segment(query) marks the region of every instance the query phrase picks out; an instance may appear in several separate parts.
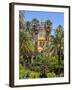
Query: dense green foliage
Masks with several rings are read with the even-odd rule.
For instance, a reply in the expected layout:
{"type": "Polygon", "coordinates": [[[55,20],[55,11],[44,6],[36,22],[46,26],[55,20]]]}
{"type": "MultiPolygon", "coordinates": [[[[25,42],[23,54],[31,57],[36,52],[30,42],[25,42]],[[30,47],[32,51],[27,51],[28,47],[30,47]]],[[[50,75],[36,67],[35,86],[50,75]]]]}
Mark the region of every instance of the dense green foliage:
{"type": "Polygon", "coordinates": [[[48,78],[59,77],[63,77],[64,75],[64,31],[62,26],[60,24],[55,31],[55,34],[53,35],[51,35],[52,23],[50,20],[46,20],[45,23],[44,27],[45,26],[46,33],[47,45],[42,48],[44,48],[44,52],[38,53],[40,52],[37,52],[36,44],[35,47],[33,43],[35,39],[34,40],[33,36],[34,38],[33,33],[36,37],[39,31],[39,20],[35,19],[33,19],[30,23],[29,21],[25,22],[24,18],[22,17],[24,17],[22,12],[20,12],[19,17],[19,24],[20,28],[18,29],[20,29],[19,34],[19,53],[20,51],[19,56],[19,64],[20,62],[19,69],[19,77],[20,79],[29,78],[48,78]]]}

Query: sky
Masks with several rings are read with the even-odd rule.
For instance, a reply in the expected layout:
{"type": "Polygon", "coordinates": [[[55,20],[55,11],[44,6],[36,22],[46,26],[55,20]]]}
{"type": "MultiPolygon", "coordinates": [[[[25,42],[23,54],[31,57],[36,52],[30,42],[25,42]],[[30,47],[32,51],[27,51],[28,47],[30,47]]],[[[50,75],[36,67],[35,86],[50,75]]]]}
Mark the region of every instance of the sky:
{"type": "Polygon", "coordinates": [[[24,20],[26,21],[30,21],[35,18],[39,20],[39,21],[43,21],[44,23],[44,21],[49,19],[52,23],[53,24],[52,28],[53,26],[52,31],[53,34],[54,30],[55,29],[59,26],[57,25],[61,25],[64,29],[64,13],[62,12],[51,12],[37,11],[24,11],[24,20]]]}

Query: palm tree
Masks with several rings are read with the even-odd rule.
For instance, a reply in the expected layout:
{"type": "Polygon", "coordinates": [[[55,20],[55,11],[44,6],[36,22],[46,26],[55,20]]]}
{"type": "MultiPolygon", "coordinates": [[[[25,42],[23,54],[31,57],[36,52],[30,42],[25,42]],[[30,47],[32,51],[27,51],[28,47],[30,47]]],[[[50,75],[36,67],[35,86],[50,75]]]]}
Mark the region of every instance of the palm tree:
{"type": "Polygon", "coordinates": [[[20,58],[20,60],[22,56],[23,58],[23,59],[19,61],[24,61],[21,63],[25,66],[23,67],[27,66],[25,65],[30,66],[32,55],[33,57],[34,52],[34,48],[33,41],[32,37],[27,37],[30,36],[30,33],[26,31],[26,33],[24,29],[24,32],[20,32],[20,40],[19,38],[20,42],[19,40],[19,46],[20,58]]]}
{"type": "MultiPolygon", "coordinates": [[[[51,42],[49,50],[49,54],[53,55],[51,56],[56,56],[58,59],[58,65],[59,69],[58,67],[58,73],[60,77],[61,69],[60,68],[61,64],[61,60],[63,60],[62,56],[63,57],[64,57],[64,53],[63,55],[64,49],[64,31],[62,26],[60,25],[59,25],[56,30],[54,35],[49,36],[51,37],[51,42]]],[[[63,64],[62,63],[62,65],[63,65],[63,64]]]]}
{"type": "MultiPolygon", "coordinates": [[[[28,59],[29,56],[30,58],[33,53],[34,51],[34,48],[32,36],[29,32],[30,31],[26,29],[25,26],[24,21],[25,23],[24,18],[24,16],[22,15],[24,15],[22,11],[19,13],[19,24],[20,28],[18,29],[20,29],[19,36],[19,45],[20,57],[22,56],[24,60],[26,57],[28,59]]],[[[23,60],[23,62],[24,62],[24,61],[23,60]]]]}
{"type": "Polygon", "coordinates": [[[25,28],[25,23],[24,16],[24,12],[23,11],[19,11],[19,28],[21,33],[25,28]]]}
{"type": "Polygon", "coordinates": [[[44,50],[47,56],[49,56],[50,46],[49,42],[50,42],[49,38],[50,40],[50,35],[52,27],[52,22],[50,20],[46,20],[45,23],[44,27],[45,26],[46,35],[46,39],[47,43],[46,41],[46,46],[44,46],[44,50]]]}
{"type": "Polygon", "coordinates": [[[39,19],[38,21],[35,17],[33,20],[32,18],[31,24],[31,28],[33,32],[33,34],[34,32],[36,36],[38,34],[39,26],[39,19]]]}
{"type": "Polygon", "coordinates": [[[52,27],[52,22],[50,20],[46,20],[45,23],[46,36],[47,41],[47,45],[48,45],[49,37],[52,27]]]}
{"type": "Polygon", "coordinates": [[[30,30],[30,22],[28,20],[26,23],[26,29],[29,30],[30,30]]]}
{"type": "Polygon", "coordinates": [[[51,35],[51,50],[52,54],[57,54],[55,52],[59,51],[58,50],[58,49],[62,49],[63,51],[64,45],[64,31],[62,26],[60,25],[59,25],[56,30],[55,33],[55,35],[51,35]]]}
{"type": "Polygon", "coordinates": [[[20,44],[21,52],[24,52],[22,53],[26,55],[27,53],[28,55],[32,53],[34,49],[33,46],[33,42],[32,44],[33,40],[32,37],[31,37],[29,32],[25,31],[27,32],[23,31],[25,32],[21,32],[20,35],[20,44]]]}
{"type": "Polygon", "coordinates": [[[52,22],[50,20],[46,20],[45,23],[45,28],[47,32],[52,32],[50,31],[52,28],[52,22]]]}
{"type": "Polygon", "coordinates": [[[37,40],[36,40],[38,36],[39,28],[39,19],[38,21],[35,17],[33,20],[32,18],[31,25],[31,29],[34,41],[35,45],[34,43],[35,49],[35,54],[37,54],[37,40]]]}

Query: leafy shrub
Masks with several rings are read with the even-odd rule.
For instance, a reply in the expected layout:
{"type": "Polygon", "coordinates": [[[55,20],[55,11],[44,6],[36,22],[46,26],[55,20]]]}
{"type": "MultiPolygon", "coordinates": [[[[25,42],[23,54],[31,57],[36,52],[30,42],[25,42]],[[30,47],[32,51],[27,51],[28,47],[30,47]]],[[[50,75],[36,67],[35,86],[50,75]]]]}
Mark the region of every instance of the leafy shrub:
{"type": "Polygon", "coordinates": [[[46,58],[42,55],[44,54],[40,53],[36,56],[35,61],[35,62],[31,64],[30,69],[30,70],[35,71],[40,73],[40,77],[48,77],[46,75],[48,72],[48,65],[46,61],[46,58]]]}
{"type": "Polygon", "coordinates": [[[60,64],[58,61],[58,58],[55,56],[51,56],[53,57],[47,57],[47,62],[49,66],[49,72],[54,72],[56,75],[57,77],[57,75],[60,76],[60,73],[64,73],[64,60],[60,60],[60,64]],[[60,71],[59,72],[59,70],[60,70],[60,71]]]}
{"type": "Polygon", "coordinates": [[[47,65],[45,61],[44,64],[43,62],[40,66],[40,77],[44,77],[42,78],[46,77],[45,78],[47,77],[48,70],[49,72],[48,67],[48,63],[47,65]]]}
{"type": "Polygon", "coordinates": [[[51,72],[58,68],[58,59],[54,56],[47,58],[47,62],[49,66],[49,71],[51,72]]]}
{"type": "Polygon", "coordinates": [[[33,63],[32,65],[31,63],[30,70],[35,71],[40,71],[40,64],[36,63],[33,63]]]}
{"type": "Polygon", "coordinates": [[[24,59],[22,55],[19,56],[20,64],[24,65],[22,64],[24,64],[24,59]]]}
{"type": "Polygon", "coordinates": [[[24,77],[24,70],[22,65],[20,64],[19,76],[20,79],[24,77]]]}
{"type": "Polygon", "coordinates": [[[29,78],[29,75],[30,71],[25,69],[24,68],[20,63],[19,75],[20,80],[21,79],[25,78],[29,78]]]}
{"type": "Polygon", "coordinates": [[[29,76],[31,77],[29,78],[39,78],[40,74],[37,72],[35,72],[31,71],[29,76]]]}
{"type": "Polygon", "coordinates": [[[56,74],[53,72],[49,72],[47,75],[48,78],[51,78],[56,77],[56,74]]]}

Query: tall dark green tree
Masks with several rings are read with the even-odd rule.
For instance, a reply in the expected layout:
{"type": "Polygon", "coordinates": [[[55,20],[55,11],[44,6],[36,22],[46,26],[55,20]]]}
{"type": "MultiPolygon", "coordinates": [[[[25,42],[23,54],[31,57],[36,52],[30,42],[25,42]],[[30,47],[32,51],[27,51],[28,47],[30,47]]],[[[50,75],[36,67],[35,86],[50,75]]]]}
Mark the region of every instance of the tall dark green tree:
{"type": "Polygon", "coordinates": [[[54,52],[57,52],[58,48],[62,49],[62,53],[63,52],[64,46],[64,30],[62,26],[60,25],[59,25],[56,30],[55,33],[54,37],[52,34],[51,39],[51,51],[53,54],[57,54],[54,52]]]}
{"type": "Polygon", "coordinates": [[[30,30],[30,22],[28,20],[26,23],[26,29],[29,30],[30,30]]]}
{"type": "Polygon", "coordinates": [[[49,41],[49,36],[51,32],[52,26],[52,22],[50,20],[46,20],[45,23],[46,36],[47,42],[47,46],[49,41]]]}
{"type": "Polygon", "coordinates": [[[50,49],[50,43],[49,45],[50,41],[49,38],[50,40],[50,35],[52,27],[52,22],[50,20],[46,20],[45,23],[45,29],[46,35],[46,39],[47,43],[46,41],[46,47],[44,47],[46,52],[46,55],[50,56],[49,55],[50,51],[49,53],[50,49]]]}
{"type": "Polygon", "coordinates": [[[32,36],[29,31],[30,30],[26,30],[29,28],[27,24],[27,29],[26,27],[24,21],[25,23],[24,18],[24,13],[21,11],[19,14],[19,30],[20,28],[19,32],[20,30],[19,35],[19,45],[20,57],[20,61],[22,61],[24,62],[24,60],[32,55],[34,51],[33,41],[32,36]],[[25,28],[24,29],[24,27],[25,27],[25,28]],[[21,60],[21,59],[22,59],[23,60],[21,60]]]}
{"type": "Polygon", "coordinates": [[[33,33],[38,34],[39,28],[39,19],[38,21],[35,17],[33,20],[32,18],[31,25],[31,26],[33,33]]]}

